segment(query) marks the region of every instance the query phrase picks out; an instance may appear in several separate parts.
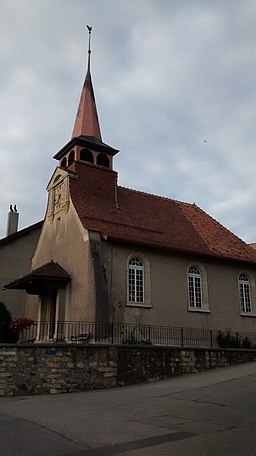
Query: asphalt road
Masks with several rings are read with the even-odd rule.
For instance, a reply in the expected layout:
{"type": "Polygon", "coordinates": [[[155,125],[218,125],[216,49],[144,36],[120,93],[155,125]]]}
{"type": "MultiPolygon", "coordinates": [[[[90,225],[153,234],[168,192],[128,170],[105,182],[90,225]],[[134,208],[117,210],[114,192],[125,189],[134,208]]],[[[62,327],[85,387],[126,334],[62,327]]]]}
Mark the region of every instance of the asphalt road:
{"type": "Polygon", "coordinates": [[[114,455],[131,456],[223,456],[256,456],[256,362],[172,379],[165,381],[117,389],[68,394],[12,398],[0,398],[0,456],[110,456],[114,455]]]}

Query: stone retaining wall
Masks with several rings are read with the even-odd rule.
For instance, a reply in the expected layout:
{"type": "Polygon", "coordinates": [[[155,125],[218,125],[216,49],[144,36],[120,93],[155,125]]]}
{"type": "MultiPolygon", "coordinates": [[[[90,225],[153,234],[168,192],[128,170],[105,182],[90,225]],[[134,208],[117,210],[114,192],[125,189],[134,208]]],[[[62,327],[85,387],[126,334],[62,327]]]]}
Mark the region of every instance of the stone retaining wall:
{"type": "Polygon", "coordinates": [[[47,345],[37,344],[12,344],[6,345],[0,344],[0,396],[6,396],[51,393],[62,393],[103,388],[108,388],[162,379],[184,374],[197,372],[217,367],[222,367],[256,360],[256,350],[214,349],[210,350],[200,349],[177,349],[162,347],[139,347],[124,345],[120,346],[51,344],[47,345]]]}

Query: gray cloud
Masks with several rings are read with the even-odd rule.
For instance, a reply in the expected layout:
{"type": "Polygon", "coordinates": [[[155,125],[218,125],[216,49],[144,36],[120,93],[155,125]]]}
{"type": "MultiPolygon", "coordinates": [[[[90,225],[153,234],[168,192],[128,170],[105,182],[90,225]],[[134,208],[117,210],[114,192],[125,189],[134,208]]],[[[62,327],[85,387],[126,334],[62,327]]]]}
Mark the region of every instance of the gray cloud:
{"type": "Polygon", "coordinates": [[[253,210],[256,188],[254,173],[256,162],[254,150],[255,138],[255,77],[256,5],[249,0],[232,0],[195,0],[191,2],[181,0],[99,0],[95,2],[87,0],[44,0],[2,0],[0,20],[1,105],[0,116],[0,165],[2,171],[0,209],[0,234],[4,237],[7,211],[10,203],[17,203],[21,213],[21,228],[43,218],[46,202],[46,185],[56,165],[52,157],[70,138],[86,67],[87,36],[85,24],[93,24],[92,55],[92,73],[104,141],[122,150],[115,160],[115,168],[119,173],[119,184],[126,186],[197,204],[238,235],[251,242],[256,239],[256,217],[253,210]]]}

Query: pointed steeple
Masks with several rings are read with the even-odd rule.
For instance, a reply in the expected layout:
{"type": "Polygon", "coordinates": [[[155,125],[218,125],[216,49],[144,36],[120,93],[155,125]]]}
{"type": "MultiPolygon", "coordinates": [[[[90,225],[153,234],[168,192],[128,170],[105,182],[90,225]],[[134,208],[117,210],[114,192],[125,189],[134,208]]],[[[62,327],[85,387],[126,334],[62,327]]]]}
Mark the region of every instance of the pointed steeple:
{"type": "Polygon", "coordinates": [[[90,39],[92,27],[87,26],[89,33],[88,63],[86,75],[81,95],[76,117],[72,134],[72,138],[82,136],[91,136],[96,138],[101,141],[102,140],[99,121],[97,111],[93,88],[92,80],[90,70],[90,55],[91,57],[90,39]]]}
{"type": "Polygon", "coordinates": [[[92,27],[87,26],[89,33],[88,64],[87,71],[81,95],[71,140],[54,155],[54,158],[59,161],[59,166],[64,169],[69,169],[69,167],[74,167],[77,162],[103,167],[112,170],[113,158],[119,151],[108,145],[102,141],[100,126],[98,118],[94,94],[90,70],[90,57],[91,53],[90,44],[90,38],[92,27]]]}

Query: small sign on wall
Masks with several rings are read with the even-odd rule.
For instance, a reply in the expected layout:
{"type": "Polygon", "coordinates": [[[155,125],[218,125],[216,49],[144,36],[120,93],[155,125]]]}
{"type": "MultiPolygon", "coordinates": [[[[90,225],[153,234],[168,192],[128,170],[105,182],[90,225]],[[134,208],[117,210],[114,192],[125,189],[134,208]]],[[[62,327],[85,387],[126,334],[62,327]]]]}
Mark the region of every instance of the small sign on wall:
{"type": "Polygon", "coordinates": [[[46,349],[45,352],[45,356],[52,356],[56,355],[57,351],[56,348],[54,348],[50,347],[46,349]]]}

